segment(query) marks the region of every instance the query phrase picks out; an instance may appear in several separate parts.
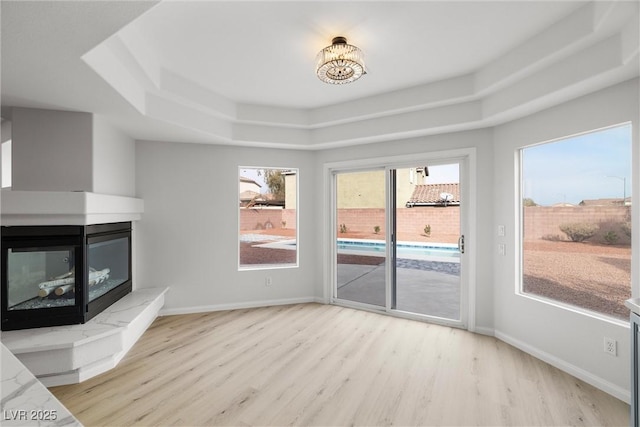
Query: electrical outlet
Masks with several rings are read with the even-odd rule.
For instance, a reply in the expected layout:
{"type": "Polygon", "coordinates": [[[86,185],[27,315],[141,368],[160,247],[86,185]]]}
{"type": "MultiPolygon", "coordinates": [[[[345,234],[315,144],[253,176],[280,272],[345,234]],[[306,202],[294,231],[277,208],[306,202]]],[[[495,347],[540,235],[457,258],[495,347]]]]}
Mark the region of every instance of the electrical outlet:
{"type": "Polygon", "coordinates": [[[272,278],[268,276],[268,277],[265,278],[265,286],[270,287],[272,284],[272,278]]]}
{"type": "Polygon", "coordinates": [[[503,225],[498,225],[498,236],[504,237],[505,235],[505,226],[503,225]]]}
{"type": "Polygon", "coordinates": [[[617,342],[613,338],[605,337],[604,340],[604,352],[613,356],[617,356],[617,342]]]}
{"type": "Polygon", "coordinates": [[[501,244],[503,243],[499,244],[498,245],[498,254],[504,256],[506,255],[506,248],[505,244],[501,244]]]}

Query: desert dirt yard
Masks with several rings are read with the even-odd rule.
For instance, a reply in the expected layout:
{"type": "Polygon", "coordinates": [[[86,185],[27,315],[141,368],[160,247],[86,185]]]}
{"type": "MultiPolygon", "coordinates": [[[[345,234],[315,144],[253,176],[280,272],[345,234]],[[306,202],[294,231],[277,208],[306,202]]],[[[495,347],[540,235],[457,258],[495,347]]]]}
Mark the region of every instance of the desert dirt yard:
{"type": "Polygon", "coordinates": [[[624,320],[628,320],[629,311],[624,305],[624,300],[631,298],[631,248],[627,246],[604,245],[591,243],[536,241],[525,242],[523,257],[523,291],[556,300],[624,320]]]}

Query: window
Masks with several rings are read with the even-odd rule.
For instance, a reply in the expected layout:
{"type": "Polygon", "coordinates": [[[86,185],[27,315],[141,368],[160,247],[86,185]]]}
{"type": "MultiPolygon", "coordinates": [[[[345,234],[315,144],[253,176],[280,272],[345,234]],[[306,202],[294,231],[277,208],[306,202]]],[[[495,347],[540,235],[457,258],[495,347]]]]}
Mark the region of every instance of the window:
{"type": "Polygon", "coordinates": [[[628,311],[624,306],[624,301],[631,297],[631,204],[631,124],[625,124],[521,149],[522,275],[521,291],[525,294],[570,305],[611,317],[628,320],[628,311]]]}
{"type": "Polygon", "coordinates": [[[297,179],[298,173],[297,169],[273,168],[239,167],[239,269],[294,267],[298,266],[297,235],[297,179]]]}

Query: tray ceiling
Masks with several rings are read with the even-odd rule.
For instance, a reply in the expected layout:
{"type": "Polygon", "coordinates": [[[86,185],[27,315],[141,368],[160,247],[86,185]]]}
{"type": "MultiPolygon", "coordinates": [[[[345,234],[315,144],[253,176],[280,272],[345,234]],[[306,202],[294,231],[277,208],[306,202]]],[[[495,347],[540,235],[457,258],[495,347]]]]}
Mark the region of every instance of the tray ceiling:
{"type": "Polygon", "coordinates": [[[9,106],[78,110],[103,114],[134,138],[311,149],[354,144],[489,126],[638,75],[638,2],[518,2],[460,2],[416,1],[412,2],[220,1],[110,2],[2,2],[2,113],[10,116],[9,106]],[[314,74],[315,54],[339,34],[365,51],[368,74],[353,84],[339,86],[324,85],[314,74]]]}

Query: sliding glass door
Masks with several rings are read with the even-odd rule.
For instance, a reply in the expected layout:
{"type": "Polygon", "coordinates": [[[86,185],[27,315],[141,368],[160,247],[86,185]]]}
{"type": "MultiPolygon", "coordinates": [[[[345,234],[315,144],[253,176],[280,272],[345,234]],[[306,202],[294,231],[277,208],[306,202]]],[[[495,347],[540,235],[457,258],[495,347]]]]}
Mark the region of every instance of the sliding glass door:
{"type": "Polygon", "coordinates": [[[460,249],[457,242],[461,241],[460,220],[460,194],[459,165],[455,163],[442,165],[397,169],[390,170],[394,204],[394,209],[391,217],[394,230],[391,293],[392,297],[391,308],[401,311],[460,321],[461,290],[460,273],[460,249]]]}
{"type": "Polygon", "coordinates": [[[386,171],[382,169],[337,173],[335,177],[336,201],[336,264],[337,282],[336,297],[343,300],[382,307],[386,307],[386,261],[386,216],[385,212],[386,200],[386,171]]]}
{"type": "Polygon", "coordinates": [[[460,162],[452,161],[427,166],[399,167],[386,166],[375,169],[352,171],[335,171],[333,175],[335,202],[334,222],[335,226],[335,285],[333,298],[336,302],[441,319],[453,322],[461,322],[462,291],[461,272],[461,248],[463,243],[461,220],[460,162]]]}

